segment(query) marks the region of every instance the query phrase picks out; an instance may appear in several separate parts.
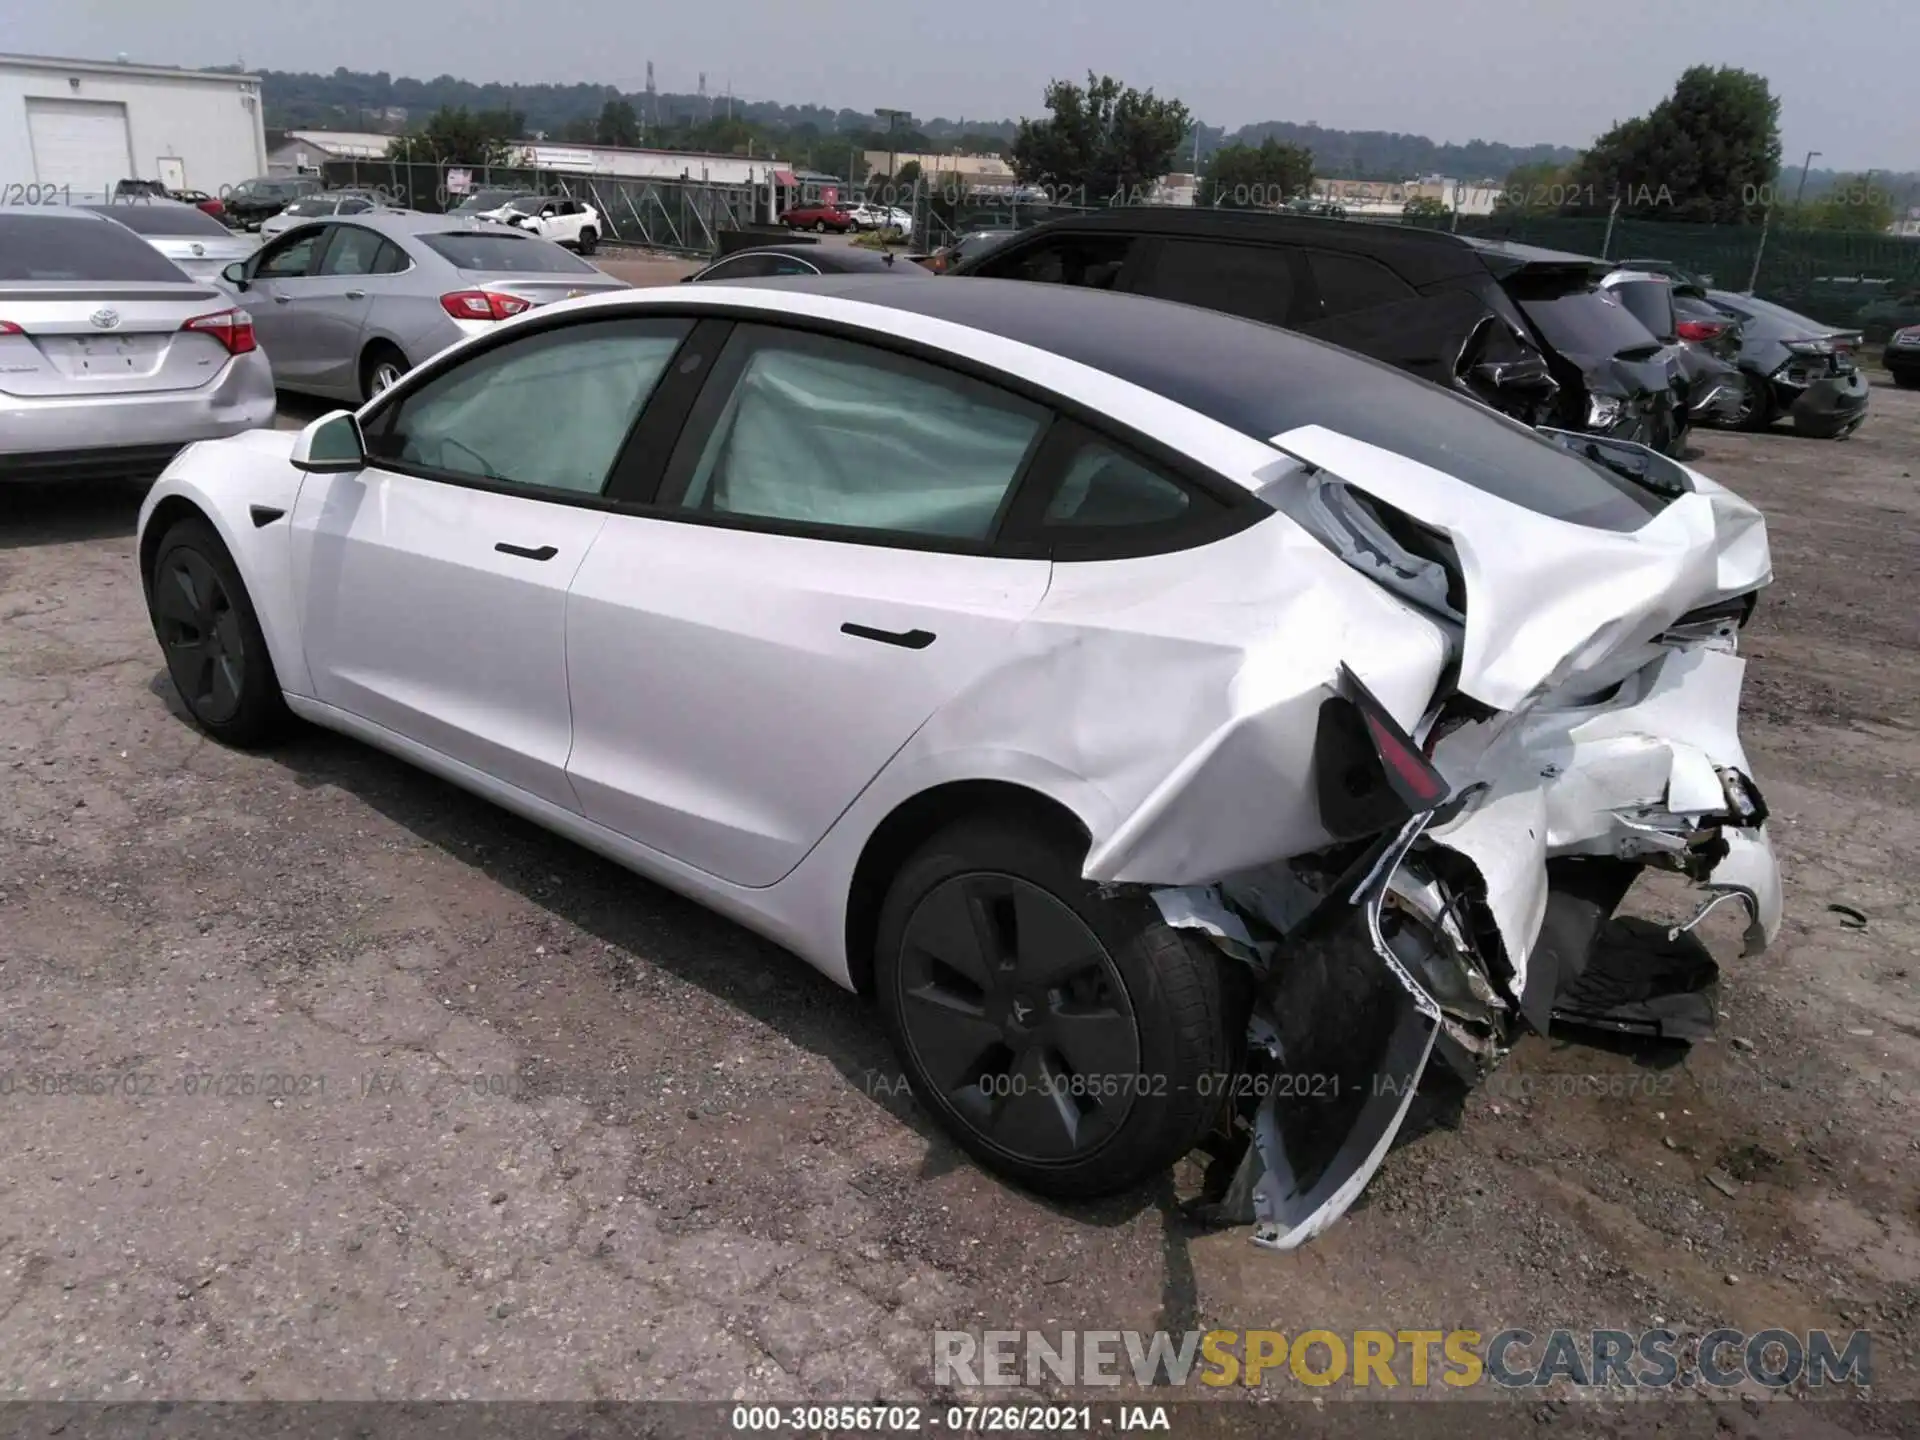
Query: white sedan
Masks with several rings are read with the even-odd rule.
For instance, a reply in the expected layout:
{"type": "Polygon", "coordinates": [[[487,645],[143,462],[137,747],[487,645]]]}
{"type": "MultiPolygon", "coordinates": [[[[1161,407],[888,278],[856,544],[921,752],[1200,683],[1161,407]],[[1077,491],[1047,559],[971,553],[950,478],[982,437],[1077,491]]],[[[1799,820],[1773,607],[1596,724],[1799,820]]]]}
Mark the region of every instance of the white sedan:
{"type": "Polygon", "coordinates": [[[140,574],[173,681],[201,726],[234,745],[266,742],[291,714],[379,745],[750,926],[877,1003],[916,1093],[962,1146],[1000,1174],[1054,1196],[1102,1195],[1142,1182],[1230,1121],[1252,1139],[1216,1214],[1253,1221],[1263,1244],[1297,1246],[1347,1209],[1381,1161],[1435,1057],[1469,1080],[1564,1014],[1596,932],[1642,866],[1672,868],[1746,911],[1749,948],[1776,933],[1781,898],[1761,801],[1737,733],[1739,627],[1772,572],[1759,513],[1701,475],[1636,446],[1541,436],[1439,388],[1296,335],[1196,308],[1068,287],[843,277],[635,290],[541,307],[435,356],[355,412],[192,447],[153,488],[140,515],[140,574]]]}

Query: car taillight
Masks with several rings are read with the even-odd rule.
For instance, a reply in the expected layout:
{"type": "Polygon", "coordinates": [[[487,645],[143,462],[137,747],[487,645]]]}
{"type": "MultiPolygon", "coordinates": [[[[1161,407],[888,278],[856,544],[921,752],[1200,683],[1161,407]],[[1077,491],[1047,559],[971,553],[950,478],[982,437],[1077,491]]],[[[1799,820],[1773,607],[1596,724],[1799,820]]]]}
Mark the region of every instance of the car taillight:
{"type": "Polygon", "coordinates": [[[1689,320],[1679,322],[1676,328],[1679,339],[1696,342],[1707,342],[1719,337],[1728,328],[1724,324],[1708,321],[1689,320]]]}
{"type": "Polygon", "coordinates": [[[450,292],[440,297],[440,302],[447,313],[455,319],[468,320],[502,320],[529,309],[532,302],[520,297],[484,290],[450,292]]]}
{"type": "Polygon", "coordinates": [[[1336,679],[1334,693],[1322,705],[1318,719],[1313,765],[1322,826],[1337,839],[1358,838],[1398,827],[1414,814],[1432,810],[1447,799],[1450,786],[1358,677],[1343,663],[1336,679]]]}
{"type": "Polygon", "coordinates": [[[194,331],[207,334],[218,340],[231,355],[239,355],[251,352],[257,348],[254,328],[249,314],[244,309],[234,308],[187,320],[182,327],[182,331],[194,331]]]}
{"type": "Polygon", "coordinates": [[[21,327],[13,322],[0,320],[0,335],[19,334],[25,333],[21,327]]]}

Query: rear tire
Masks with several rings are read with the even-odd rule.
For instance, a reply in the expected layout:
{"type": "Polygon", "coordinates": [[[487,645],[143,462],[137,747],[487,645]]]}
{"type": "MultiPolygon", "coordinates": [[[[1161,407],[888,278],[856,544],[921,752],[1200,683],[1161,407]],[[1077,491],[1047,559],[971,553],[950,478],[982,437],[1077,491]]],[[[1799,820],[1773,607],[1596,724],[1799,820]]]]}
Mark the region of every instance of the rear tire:
{"type": "Polygon", "coordinates": [[[179,520],[164,535],[156,552],[147,591],[149,614],[178,694],[197,724],[216,739],[241,749],[263,745],[284,729],[289,716],[266,643],[244,583],[231,556],[212,524],[198,516],[179,520]]]}
{"type": "Polygon", "coordinates": [[[827,233],[828,227],[824,220],[817,220],[814,225],[813,228],[816,233],[822,234],[827,233]]]}
{"type": "Polygon", "coordinates": [[[577,244],[578,253],[584,257],[594,254],[597,241],[596,232],[589,226],[581,231],[577,244]]]}
{"type": "Polygon", "coordinates": [[[1746,380],[1751,406],[1741,414],[1735,423],[1738,429],[1749,432],[1763,431],[1771,427],[1777,417],[1771,382],[1747,375],[1746,380]]]}
{"type": "Polygon", "coordinates": [[[1087,1198],[1124,1191],[1164,1170],[1201,1140],[1218,1114],[1245,1024],[1244,987],[1223,986],[1223,957],[1201,938],[1166,925],[1152,901],[1142,896],[1104,897],[1080,875],[1086,844],[1019,816],[987,814],[958,821],[929,840],[894,878],[879,919],[874,981],[885,1022],[913,1091],[960,1145],[987,1168],[1038,1193],[1061,1198],[1087,1198]]]}
{"type": "Polygon", "coordinates": [[[404,354],[396,347],[384,341],[375,341],[363,354],[360,370],[360,387],[363,400],[370,400],[388,388],[407,372],[410,366],[404,354]]]}
{"type": "Polygon", "coordinates": [[[1890,371],[1895,384],[1898,388],[1907,389],[1913,389],[1920,388],[1920,371],[1912,371],[1894,372],[1890,371]]]}

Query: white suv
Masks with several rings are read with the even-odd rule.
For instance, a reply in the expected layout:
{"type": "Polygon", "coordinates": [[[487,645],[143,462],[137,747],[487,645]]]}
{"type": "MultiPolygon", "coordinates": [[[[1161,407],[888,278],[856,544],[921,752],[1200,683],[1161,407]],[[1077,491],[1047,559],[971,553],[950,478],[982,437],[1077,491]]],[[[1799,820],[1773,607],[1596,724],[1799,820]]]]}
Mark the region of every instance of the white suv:
{"type": "Polygon", "coordinates": [[[516,196],[489,210],[468,212],[479,218],[508,223],[589,256],[605,231],[601,218],[592,206],[582,201],[562,196],[527,194],[516,196]]]}

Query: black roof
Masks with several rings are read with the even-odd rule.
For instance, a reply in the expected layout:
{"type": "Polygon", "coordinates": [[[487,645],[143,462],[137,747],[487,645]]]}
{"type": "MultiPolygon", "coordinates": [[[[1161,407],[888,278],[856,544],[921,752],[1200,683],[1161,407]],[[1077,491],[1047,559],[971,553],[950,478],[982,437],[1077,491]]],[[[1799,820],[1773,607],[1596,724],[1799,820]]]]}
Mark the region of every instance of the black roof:
{"type": "Polygon", "coordinates": [[[900,273],[911,271],[933,278],[925,269],[904,257],[847,245],[833,245],[794,243],[754,247],[730,253],[720,259],[730,261],[745,255],[779,255],[802,259],[829,274],[900,273]]]}
{"type": "Polygon", "coordinates": [[[1262,439],[1311,419],[1315,397],[1332,387],[1386,399],[1406,386],[1433,388],[1391,366],[1294,332],[1210,310],[1145,297],[1025,281],[932,277],[927,285],[901,285],[878,275],[850,275],[753,279],[742,285],[823,294],[944,320],[1029,345],[1123,379],[1262,439]]]}
{"type": "Polygon", "coordinates": [[[1422,286],[1477,273],[1504,275],[1526,266],[1583,266],[1604,274],[1603,262],[1588,256],[1416,226],[1349,220],[1305,214],[1162,205],[1122,207],[1051,220],[1023,232],[1023,238],[1051,231],[1122,231],[1136,234],[1319,246],[1384,258],[1412,285],[1422,286]]]}

